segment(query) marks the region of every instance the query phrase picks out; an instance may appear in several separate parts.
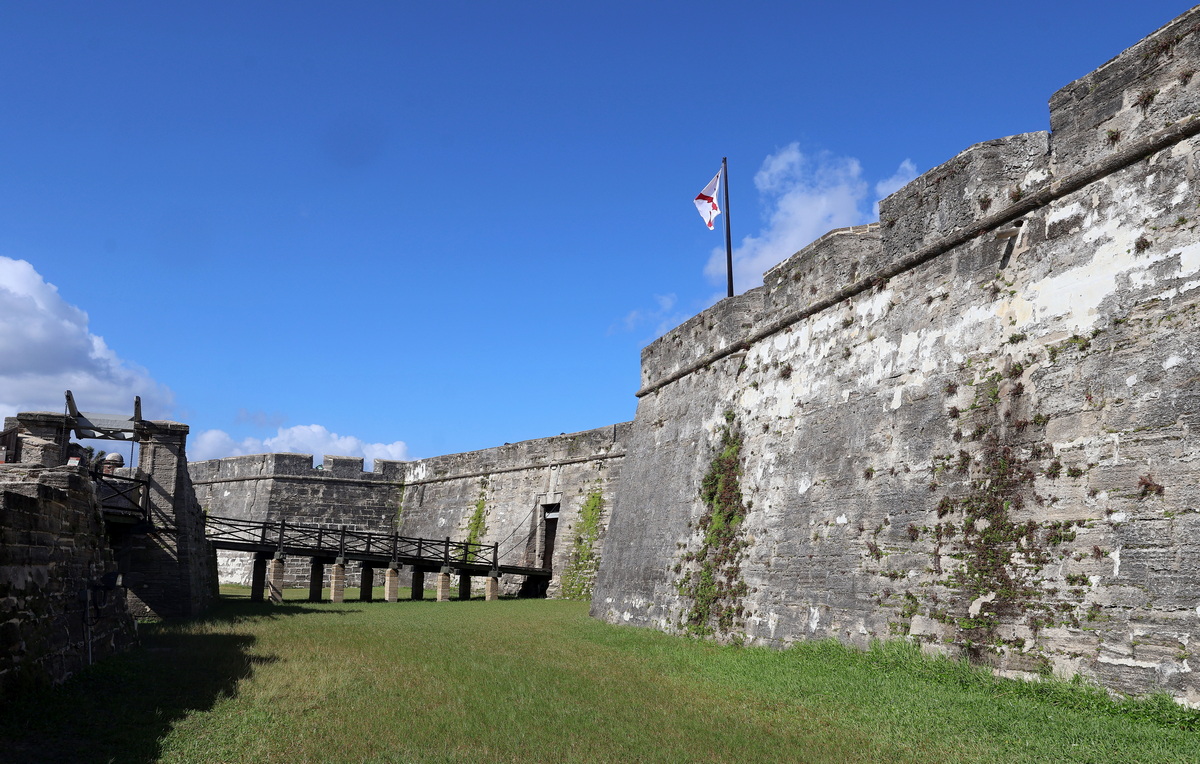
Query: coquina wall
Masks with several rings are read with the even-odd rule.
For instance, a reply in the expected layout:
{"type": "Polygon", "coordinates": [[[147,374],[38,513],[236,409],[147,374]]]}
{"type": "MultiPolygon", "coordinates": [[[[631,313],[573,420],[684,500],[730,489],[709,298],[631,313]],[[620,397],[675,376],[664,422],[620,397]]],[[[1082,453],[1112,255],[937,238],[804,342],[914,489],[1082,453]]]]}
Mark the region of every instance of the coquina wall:
{"type": "MultiPolygon", "coordinates": [[[[315,469],[310,455],[276,454],[237,457],[193,463],[189,466],[200,503],[212,515],[261,520],[281,520],[366,530],[397,530],[401,535],[499,544],[500,564],[540,567],[547,562],[554,572],[546,590],[525,593],[589,598],[602,544],[629,423],[589,431],[504,445],[500,447],[409,462],[376,461],[373,472],[363,472],[363,459],[326,456],[321,469],[315,469]]],[[[243,552],[218,552],[221,581],[249,584],[252,556],[243,552]]],[[[309,560],[295,557],[288,559],[288,585],[307,586],[309,560]]],[[[502,591],[512,594],[522,591],[523,577],[503,576],[502,591]]],[[[408,585],[412,571],[401,571],[401,582],[408,585]]]]}
{"type": "Polygon", "coordinates": [[[63,681],[90,663],[136,644],[136,628],[126,605],[125,590],[101,586],[106,574],[113,575],[119,570],[106,536],[92,482],[79,467],[0,464],[0,697],[18,697],[21,687],[63,681]]]}
{"type": "MultiPolygon", "coordinates": [[[[400,526],[404,535],[499,544],[499,564],[552,568],[548,590],[525,593],[589,599],[597,566],[604,553],[604,539],[616,482],[622,468],[629,422],[583,432],[521,442],[487,450],[437,457],[409,463],[400,526]]],[[[501,591],[517,594],[524,582],[519,577],[502,576],[501,591]]]]}
{"type": "Polygon", "coordinates": [[[1200,634],[1200,310],[1200,118],[1200,10],[1193,10],[1051,98],[1051,130],[976,144],[882,202],[880,224],[832,232],[765,274],[764,286],[718,304],[656,341],[642,354],[642,388],[614,503],[591,612],[609,621],[781,646],[802,639],[831,637],[857,645],[892,635],[917,640],[930,651],[968,654],[1005,672],[1081,674],[1124,693],[1166,690],[1183,703],[1200,704],[1197,645],[1200,634]]]}
{"type": "MultiPolygon", "coordinates": [[[[333,527],[342,525],[355,530],[389,530],[394,529],[405,476],[403,462],[377,461],[373,472],[363,472],[363,458],[326,456],[319,468],[314,467],[313,456],[300,454],[262,454],[196,462],[188,465],[198,501],[208,514],[250,520],[284,520],[333,527]]],[[[250,584],[253,554],[217,550],[219,580],[224,583],[250,584]]],[[[308,585],[307,559],[288,559],[287,578],[290,586],[308,585]]]]}

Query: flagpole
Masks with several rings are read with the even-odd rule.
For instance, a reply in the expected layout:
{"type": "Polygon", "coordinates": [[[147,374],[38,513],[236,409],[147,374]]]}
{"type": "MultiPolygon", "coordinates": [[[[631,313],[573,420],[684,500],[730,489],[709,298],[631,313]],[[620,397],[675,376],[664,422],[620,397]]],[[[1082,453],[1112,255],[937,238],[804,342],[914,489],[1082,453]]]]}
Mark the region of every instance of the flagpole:
{"type": "Polygon", "coordinates": [[[727,253],[727,297],[734,297],[732,254],[729,203],[729,183],[727,165],[727,157],[722,158],[722,167],[724,202],[723,208],[724,216],[725,237],[727,253]]]}

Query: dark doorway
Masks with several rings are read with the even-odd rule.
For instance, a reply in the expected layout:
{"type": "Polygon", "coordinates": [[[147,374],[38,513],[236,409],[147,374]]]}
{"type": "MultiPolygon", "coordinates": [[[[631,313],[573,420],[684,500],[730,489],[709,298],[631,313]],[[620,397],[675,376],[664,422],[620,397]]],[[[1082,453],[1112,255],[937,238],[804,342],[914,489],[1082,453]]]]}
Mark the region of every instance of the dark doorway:
{"type": "MultiPolygon", "coordinates": [[[[538,561],[541,568],[552,569],[560,504],[542,504],[543,532],[543,540],[541,556],[538,561]]],[[[529,576],[522,585],[518,597],[545,597],[547,592],[550,581],[550,576],[529,576]]]]}
{"type": "Polygon", "coordinates": [[[548,569],[553,568],[553,556],[557,532],[557,525],[558,521],[557,510],[552,518],[547,511],[547,517],[545,521],[545,540],[541,567],[548,569]]]}

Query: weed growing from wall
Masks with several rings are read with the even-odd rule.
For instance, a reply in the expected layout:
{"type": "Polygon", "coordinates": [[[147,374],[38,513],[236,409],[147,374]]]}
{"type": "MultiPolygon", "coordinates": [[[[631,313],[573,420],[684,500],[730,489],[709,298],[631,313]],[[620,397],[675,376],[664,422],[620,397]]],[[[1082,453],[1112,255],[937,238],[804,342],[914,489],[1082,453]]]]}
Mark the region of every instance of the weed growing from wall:
{"type": "Polygon", "coordinates": [[[486,477],[481,480],[480,492],[474,507],[474,511],[468,523],[466,543],[471,544],[478,544],[480,540],[486,533],[486,494],[488,482],[486,477]]]}
{"type": "Polygon", "coordinates": [[[742,578],[740,565],[743,551],[747,545],[742,533],[742,525],[747,512],[740,486],[740,454],[742,440],[734,425],[733,412],[726,412],[726,426],[722,427],[718,451],[702,480],[700,498],[704,504],[704,511],[698,522],[698,529],[702,534],[700,549],[685,552],[675,571],[683,573],[677,583],[678,593],[692,604],[681,617],[680,626],[689,633],[701,636],[727,635],[742,626],[744,614],[742,599],[747,592],[747,586],[742,578]]]}
{"type": "Polygon", "coordinates": [[[597,489],[588,494],[581,509],[567,565],[561,577],[561,596],[566,599],[589,601],[592,597],[594,581],[600,558],[596,551],[596,546],[600,536],[602,515],[605,503],[601,491],[597,489]]]}
{"type": "MultiPolygon", "coordinates": [[[[958,640],[967,645],[1000,645],[1007,642],[999,637],[998,626],[1023,619],[1035,635],[1039,629],[1072,618],[1077,604],[1048,602],[1054,591],[1042,587],[1043,570],[1052,562],[1052,551],[1076,538],[1075,527],[1084,522],[1042,522],[1019,518],[1029,501],[1044,502],[1032,489],[1038,472],[1052,480],[1063,475],[1064,466],[1042,440],[1047,417],[1035,413],[1031,420],[1020,417],[1029,415],[1023,364],[1014,363],[1006,375],[988,368],[970,384],[975,392],[971,406],[960,413],[974,431],[958,454],[934,455],[934,473],[948,488],[933,507],[940,522],[935,527],[934,572],[941,573],[939,558],[943,544],[956,546],[957,563],[941,582],[957,595],[957,607],[930,607],[931,618],[956,626],[958,640]]],[[[1065,467],[1068,476],[1080,478],[1086,471],[1080,467],[1065,467]]],[[[912,603],[907,601],[901,617],[912,616],[912,603]]],[[[1023,648],[1023,640],[1017,640],[1010,646],[1023,648]]],[[[1072,348],[1086,349],[1086,345],[1071,343],[1072,348]]]]}

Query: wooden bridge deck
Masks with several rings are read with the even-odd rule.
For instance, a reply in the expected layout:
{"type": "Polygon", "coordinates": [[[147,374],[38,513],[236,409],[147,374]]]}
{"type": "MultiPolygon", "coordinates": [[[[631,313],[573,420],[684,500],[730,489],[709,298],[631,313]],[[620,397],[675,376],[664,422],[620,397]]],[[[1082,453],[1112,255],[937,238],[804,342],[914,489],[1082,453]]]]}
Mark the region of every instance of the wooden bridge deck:
{"type": "Polygon", "coordinates": [[[396,533],[351,530],[344,527],[330,528],[283,521],[256,521],[225,517],[207,516],[205,535],[214,548],[287,556],[303,556],[319,559],[358,561],[373,567],[409,566],[418,571],[438,571],[449,569],[461,575],[493,577],[502,574],[549,577],[551,569],[499,564],[497,544],[484,544],[401,536],[396,533]]]}

